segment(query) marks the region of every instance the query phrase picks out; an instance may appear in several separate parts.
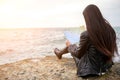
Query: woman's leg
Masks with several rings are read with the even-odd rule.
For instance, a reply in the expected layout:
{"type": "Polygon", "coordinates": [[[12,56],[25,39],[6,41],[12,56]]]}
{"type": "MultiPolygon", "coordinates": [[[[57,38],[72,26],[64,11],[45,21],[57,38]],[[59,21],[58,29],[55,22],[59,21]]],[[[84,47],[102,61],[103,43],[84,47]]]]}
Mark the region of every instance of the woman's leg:
{"type": "Polygon", "coordinates": [[[68,47],[63,48],[65,49],[60,50],[57,48],[54,49],[54,52],[58,58],[59,59],[61,59],[63,54],[69,53],[68,52],[68,47]]]}
{"type": "MultiPolygon", "coordinates": [[[[70,53],[68,51],[68,47],[63,48],[65,49],[60,50],[57,48],[54,49],[54,52],[58,58],[59,59],[61,59],[63,54],[65,54],[70,53]]],[[[76,66],[78,66],[79,60],[81,59],[79,59],[71,54],[71,55],[73,58],[76,64],[76,66]]]]}
{"type": "Polygon", "coordinates": [[[76,57],[71,54],[71,55],[73,58],[75,62],[76,66],[77,68],[80,60],[80,59],[76,57]]]}

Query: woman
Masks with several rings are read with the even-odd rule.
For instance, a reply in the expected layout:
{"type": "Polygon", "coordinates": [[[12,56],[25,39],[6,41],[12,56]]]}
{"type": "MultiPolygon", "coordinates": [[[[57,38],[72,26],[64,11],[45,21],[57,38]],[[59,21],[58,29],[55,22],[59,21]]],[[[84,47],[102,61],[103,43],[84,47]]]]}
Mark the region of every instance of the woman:
{"type": "Polygon", "coordinates": [[[65,54],[69,52],[73,57],[75,61],[77,68],[77,75],[82,77],[91,76],[101,75],[106,72],[111,68],[113,64],[112,57],[113,57],[115,52],[118,53],[117,49],[116,40],[116,34],[112,27],[111,26],[106,19],[104,19],[99,9],[96,5],[88,5],[83,12],[83,13],[85,20],[86,24],[86,28],[87,30],[85,32],[81,33],[80,39],[80,43],[78,48],[75,44],[70,44],[70,43],[68,40],[66,43],[67,47],[62,50],[60,50],[56,48],[55,49],[54,51],[56,55],[59,59],[61,59],[63,54],[65,54]]]}

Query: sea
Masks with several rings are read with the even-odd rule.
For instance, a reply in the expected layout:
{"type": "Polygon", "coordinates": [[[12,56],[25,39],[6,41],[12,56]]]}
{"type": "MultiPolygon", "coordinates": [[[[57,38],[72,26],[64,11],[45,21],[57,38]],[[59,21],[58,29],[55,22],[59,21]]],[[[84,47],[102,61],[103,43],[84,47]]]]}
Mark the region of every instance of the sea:
{"type": "MultiPolygon", "coordinates": [[[[54,48],[56,48],[56,47],[60,49],[64,48],[66,45],[65,46],[66,39],[64,35],[64,31],[72,31],[78,33],[82,32],[83,31],[79,29],[81,28],[76,27],[78,28],[28,28],[6,29],[0,29],[0,65],[8,63],[10,63],[25,59],[32,58],[42,58],[46,56],[55,56],[54,52],[54,48]]],[[[117,40],[118,52],[120,52],[120,27],[118,26],[119,27],[114,27],[115,32],[116,30],[117,40]]],[[[120,59],[118,55],[117,55],[113,58],[114,62],[120,62],[120,59]]],[[[71,58],[70,52],[69,54],[62,55],[64,56],[62,57],[71,58]]]]}

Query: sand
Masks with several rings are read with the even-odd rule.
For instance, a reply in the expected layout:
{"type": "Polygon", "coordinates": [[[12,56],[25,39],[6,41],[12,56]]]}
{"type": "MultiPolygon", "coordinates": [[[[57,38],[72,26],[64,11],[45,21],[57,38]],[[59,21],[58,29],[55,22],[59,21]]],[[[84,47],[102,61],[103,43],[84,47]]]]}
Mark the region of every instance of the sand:
{"type": "Polygon", "coordinates": [[[44,58],[41,58],[27,59],[20,61],[16,62],[2,65],[0,67],[0,80],[120,80],[120,64],[118,64],[116,63],[113,67],[111,71],[112,72],[109,72],[104,75],[99,77],[95,77],[84,79],[80,77],[79,78],[76,74],[76,67],[74,62],[72,58],[64,58],[60,60],[57,59],[56,56],[48,56],[44,58]]]}

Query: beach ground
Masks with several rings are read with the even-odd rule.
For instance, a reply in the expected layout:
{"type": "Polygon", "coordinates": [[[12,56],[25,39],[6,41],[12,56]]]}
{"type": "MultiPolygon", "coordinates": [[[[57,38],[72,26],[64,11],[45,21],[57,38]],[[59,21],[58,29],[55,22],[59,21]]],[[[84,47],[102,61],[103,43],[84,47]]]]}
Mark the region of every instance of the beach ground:
{"type": "Polygon", "coordinates": [[[13,63],[3,64],[5,65],[0,65],[0,80],[120,80],[120,64],[118,63],[114,63],[116,64],[112,67],[111,72],[109,72],[104,75],[100,77],[96,77],[85,79],[80,78],[82,77],[77,77],[76,72],[76,67],[74,62],[72,58],[63,58],[60,60],[55,57],[57,56],[47,56],[43,58],[32,58],[19,61],[13,63]]]}

